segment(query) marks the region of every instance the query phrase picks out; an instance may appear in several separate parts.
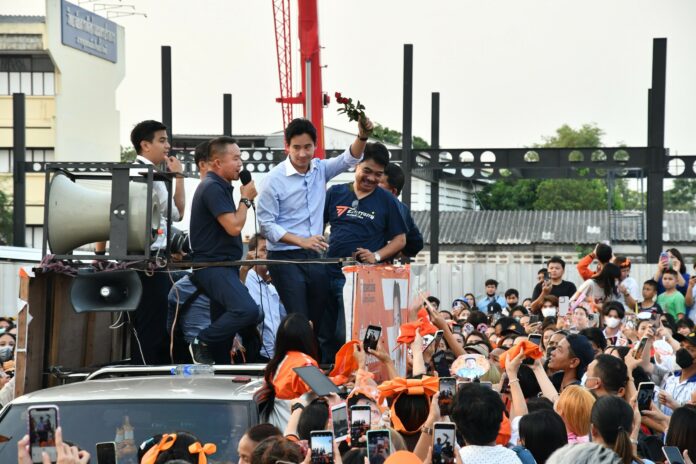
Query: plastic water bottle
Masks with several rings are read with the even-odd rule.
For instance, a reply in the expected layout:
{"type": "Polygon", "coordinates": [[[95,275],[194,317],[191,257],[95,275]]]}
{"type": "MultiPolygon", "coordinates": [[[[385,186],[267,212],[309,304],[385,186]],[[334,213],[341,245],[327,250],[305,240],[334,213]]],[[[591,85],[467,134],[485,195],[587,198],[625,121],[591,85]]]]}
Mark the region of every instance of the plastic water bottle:
{"type": "Polygon", "coordinates": [[[214,368],[212,365],[192,364],[183,364],[171,368],[171,374],[177,376],[189,377],[194,376],[214,376],[214,368]]]}

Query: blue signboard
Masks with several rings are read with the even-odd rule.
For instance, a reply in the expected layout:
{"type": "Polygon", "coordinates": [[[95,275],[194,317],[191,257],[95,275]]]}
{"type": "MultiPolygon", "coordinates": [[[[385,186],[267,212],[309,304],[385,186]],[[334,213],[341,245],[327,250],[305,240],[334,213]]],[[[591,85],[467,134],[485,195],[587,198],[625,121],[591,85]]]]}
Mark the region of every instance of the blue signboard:
{"type": "Polygon", "coordinates": [[[62,0],[61,5],[61,31],[62,43],[65,45],[109,61],[116,63],[117,59],[117,27],[116,23],[78,6],[62,0]]]}

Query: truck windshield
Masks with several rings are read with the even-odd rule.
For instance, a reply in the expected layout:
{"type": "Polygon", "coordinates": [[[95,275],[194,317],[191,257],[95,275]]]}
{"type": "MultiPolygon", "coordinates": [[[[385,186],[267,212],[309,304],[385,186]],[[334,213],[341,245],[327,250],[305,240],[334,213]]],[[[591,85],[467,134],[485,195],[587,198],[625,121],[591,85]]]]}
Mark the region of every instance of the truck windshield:
{"type": "MultiPolygon", "coordinates": [[[[91,453],[91,462],[96,462],[95,444],[101,442],[116,442],[119,464],[137,464],[137,449],[142,442],[156,434],[184,431],[191,433],[200,439],[202,444],[213,443],[217,446],[217,452],[209,457],[208,463],[219,464],[237,462],[237,444],[244,432],[257,421],[257,412],[250,407],[254,404],[246,401],[178,401],[94,401],[55,403],[59,408],[59,420],[65,440],[91,453]]],[[[27,433],[27,409],[29,405],[22,404],[11,406],[0,420],[0,463],[17,462],[17,441],[27,433]]]]}

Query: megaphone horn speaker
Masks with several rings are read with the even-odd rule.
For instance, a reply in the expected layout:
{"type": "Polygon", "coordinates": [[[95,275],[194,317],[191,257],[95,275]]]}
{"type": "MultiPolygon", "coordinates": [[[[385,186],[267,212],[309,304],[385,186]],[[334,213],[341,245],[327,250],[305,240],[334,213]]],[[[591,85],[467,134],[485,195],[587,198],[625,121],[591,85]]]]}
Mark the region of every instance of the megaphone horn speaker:
{"type": "MultiPolygon", "coordinates": [[[[65,254],[86,244],[108,240],[110,235],[110,222],[111,196],[109,192],[91,189],[73,182],[64,174],[58,173],[52,179],[49,188],[48,217],[48,243],[52,254],[65,254]]],[[[128,232],[128,251],[142,251],[146,249],[146,232],[150,233],[151,241],[156,237],[156,232],[159,228],[160,214],[158,198],[154,191],[152,195],[151,223],[146,226],[147,211],[146,206],[147,183],[129,182],[128,232]]]]}
{"type": "Polygon", "coordinates": [[[109,312],[132,311],[136,310],[142,297],[142,284],[135,270],[125,270],[123,271],[113,271],[78,274],[73,280],[70,291],[70,300],[76,313],[91,312],[109,312]]]}

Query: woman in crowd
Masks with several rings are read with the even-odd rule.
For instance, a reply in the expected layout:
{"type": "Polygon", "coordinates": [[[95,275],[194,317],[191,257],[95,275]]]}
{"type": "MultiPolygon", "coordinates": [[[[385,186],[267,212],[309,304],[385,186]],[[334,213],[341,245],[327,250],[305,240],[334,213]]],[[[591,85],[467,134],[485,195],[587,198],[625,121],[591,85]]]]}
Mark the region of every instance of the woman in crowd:
{"type": "Polygon", "coordinates": [[[596,305],[601,305],[606,302],[612,301],[618,298],[618,294],[617,287],[621,276],[621,272],[619,267],[612,263],[607,263],[598,274],[587,280],[578,288],[576,293],[571,298],[571,304],[584,294],[587,301],[596,305]]]}
{"type": "Polygon", "coordinates": [[[679,448],[682,453],[686,450],[690,456],[696,457],[696,405],[685,405],[674,410],[669,422],[669,426],[665,441],[665,446],[675,446],[679,448]]]}
{"type": "Polygon", "coordinates": [[[307,318],[298,312],[289,315],[282,321],[277,333],[274,355],[266,367],[264,376],[265,382],[264,386],[257,396],[259,402],[262,406],[261,413],[263,419],[284,430],[290,417],[289,401],[297,398],[307,392],[308,388],[292,368],[310,365],[317,366],[318,350],[314,332],[307,318]]]}
{"type": "Polygon", "coordinates": [[[566,426],[568,443],[585,443],[589,441],[590,427],[590,419],[593,406],[595,402],[595,397],[584,387],[572,385],[565,388],[559,397],[555,405],[555,410],[561,417],[566,426]]]}
{"type": "Polygon", "coordinates": [[[614,396],[608,395],[600,398],[595,402],[591,414],[591,432],[593,441],[613,450],[621,459],[622,464],[643,464],[642,460],[635,456],[633,442],[637,442],[640,423],[640,415],[624,399],[614,396]]]}
{"type": "Polygon", "coordinates": [[[551,410],[542,410],[522,416],[519,427],[520,444],[531,452],[537,464],[545,464],[550,455],[555,451],[568,443],[568,439],[563,419],[555,412],[551,410]]]}
{"type": "Polygon", "coordinates": [[[658,283],[658,293],[663,293],[665,290],[662,281],[663,272],[667,269],[673,269],[677,271],[677,290],[685,296],[690,276],[688,274],[684,259],[680,251],[674,247],[670,249],[666,250],[667,256],[667,260],[659,259],[653,279],[658,283]]]}

